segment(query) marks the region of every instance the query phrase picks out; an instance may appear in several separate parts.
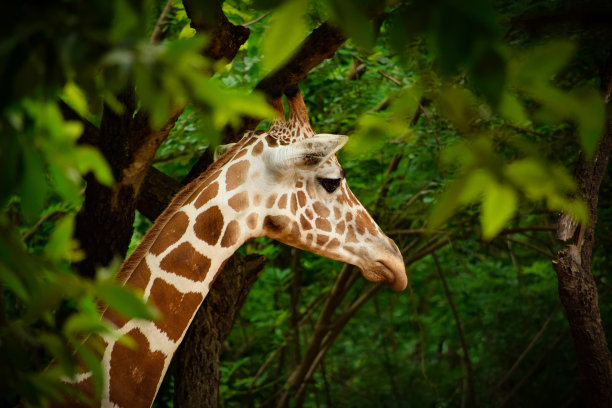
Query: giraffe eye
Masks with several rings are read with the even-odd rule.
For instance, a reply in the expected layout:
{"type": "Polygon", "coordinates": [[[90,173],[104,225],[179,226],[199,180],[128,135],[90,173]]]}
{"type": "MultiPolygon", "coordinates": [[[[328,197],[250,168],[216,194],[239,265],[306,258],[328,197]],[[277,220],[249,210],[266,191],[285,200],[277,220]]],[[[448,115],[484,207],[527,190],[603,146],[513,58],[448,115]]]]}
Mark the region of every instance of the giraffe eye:
{"type": "Polygon", "coordinates": [[[336,190],[340,183],[342,179],[340,178],[317,178],[317,180],[322,187],[329,193],[333,193],[336,190]]]}

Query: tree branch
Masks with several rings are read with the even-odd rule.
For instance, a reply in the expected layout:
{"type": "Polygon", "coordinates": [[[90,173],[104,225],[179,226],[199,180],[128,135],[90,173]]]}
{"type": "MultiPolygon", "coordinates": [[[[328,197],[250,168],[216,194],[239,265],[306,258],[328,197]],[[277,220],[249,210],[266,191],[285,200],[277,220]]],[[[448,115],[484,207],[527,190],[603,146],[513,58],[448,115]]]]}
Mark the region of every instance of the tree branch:
{"type": "Polygon", "coordinates": [[[454,302],[453,297],[445,277],[438,258],[435,252],[431,254],[434,260],[438,274],[443,285],[444,290],[453,314],[457,329],[463,353],[463,358],[467,373],[467,379],[469,390],[469,394],[472,408],[478,406],[476,398],[473,374],[473,369],[469,355],[469,350],[465,336],[464,329],[454,302]]]}

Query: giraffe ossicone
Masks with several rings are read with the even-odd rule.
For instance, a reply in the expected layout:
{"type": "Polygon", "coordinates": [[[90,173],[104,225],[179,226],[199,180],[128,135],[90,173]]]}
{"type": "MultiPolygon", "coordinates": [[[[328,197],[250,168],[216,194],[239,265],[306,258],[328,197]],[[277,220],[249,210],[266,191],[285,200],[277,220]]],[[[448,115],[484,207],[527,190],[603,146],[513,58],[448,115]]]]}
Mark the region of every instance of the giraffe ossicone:
{"type": "MultiPolygon", "coordinates": [[[[265,235],[295,247],[358,266],[366,279],[376,282],[385,282],[396,290],[404,290],[407,280],[402,255],[393,241],[385,235],[348,187],[335,153],[348,141],[346,136],[315,133],[311,128],[302,97],[296,86],[286,90],[290,110],[289,121],[285,120],[282,96],[272,99],[271,103],[279,113],[266,131],[247,132],[240,141],[232,146],[205,172],[181,191],[154,224],[138,247],[122,266],[119,277],[124,283],[144,291],[144,300],[154,305],[163,315],[157,322],[138,319],[126,320],[107,309],[102,316],[116,326],[118,334],[131,336],[137,345],[136,350],[118,342],[116,336],[103,337],[105,347],[101,357],[105,376],[101,398],[101,406],[128,407],[147,407],[151,405],[171,360],[196,312],[226,260],[247,240],[265,235]]],[[[81,374],[73,380],[83,390],[92,390],[91,375],[81,374]]]]}

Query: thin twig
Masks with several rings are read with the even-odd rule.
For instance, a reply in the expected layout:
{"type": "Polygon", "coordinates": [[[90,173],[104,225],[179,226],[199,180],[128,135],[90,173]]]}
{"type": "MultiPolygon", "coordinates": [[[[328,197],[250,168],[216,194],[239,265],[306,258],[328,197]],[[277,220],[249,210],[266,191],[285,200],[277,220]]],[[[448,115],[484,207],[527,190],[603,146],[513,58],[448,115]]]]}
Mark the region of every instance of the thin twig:
{"type": "Polygon", "coordinates": [[[553,260],[555,256],[552,253],[533,244],[513,238],[509,237],[506,237],[507,240],[532,249],[544,255],[549,258],[553,258],[553,260]]]}
{"type": "Polygon", "coordinates": [[[254,24],[260,21],[266,17],[270,14],[271,14],[271,11],[268,11],[255,19],[241,25],[245,27],[246,27],[254,24]]]}
{"type": "Polygon", "coordinates": [[[27,231],[22,234],[22,241],[27,244],[28,242],[42,225],[46,222],[56,217],[60,217],[67,214],[68,211],[58,209],[58,210],[51,211],[42,217],[27,231]]]}
{"type": "Polygon", "coordinates": [[[468,385],[471,403],[472,407],[477,407],[476,395],[474,385],[473,370],[469,354],[469,350],[465,336],[464,329],[454,302],[453,297],[445,277],[438,258],[435,252],[432,255],[447,298],[453,314],[455,321],[463,352],[464,362],[466,368],[468,385]]]}
{"type": "Polygon", "coordinates": [[[556,339],[541,357],[537,361],[531,368],[525,376],[525,377],[520,380],[501,403],[500,408],[507,406],[510,400],[515,396],[518,391],[531,377],[539,368],[550,354],[557,348],[562,341],[569,333],[569,329],[568,329],[556,339]]]}
{"type": "Polygon", "coordinates": [[[403,86],[403,84],[398,80],[387,74],[381,70],[376,71],[382,76],[387,79],[399,86],[403,86]]]}
{"type": "Polygon", "coordinates": [[[517,359],[513,365],[510,369],[498,383],[495,387],[499,390],[507,380],[511,377],[514,372],[522,362],[526,356],[540,339],[547,329],[555,316],[558,312],[560,308],[561,304],[559,302],[555,307],[553,311],[544,323],[541,328],[529,344],[517,359]]]}
{"type": "Polygon", "coordinates": [[[159,16],[151,36],[150,39],[150,43],[152,44],[160,42],[163,38],[163,29],[166,23],[167,17],[169,13],[172,8],[172,1],[168,0],[165,6],[159,16]]]}

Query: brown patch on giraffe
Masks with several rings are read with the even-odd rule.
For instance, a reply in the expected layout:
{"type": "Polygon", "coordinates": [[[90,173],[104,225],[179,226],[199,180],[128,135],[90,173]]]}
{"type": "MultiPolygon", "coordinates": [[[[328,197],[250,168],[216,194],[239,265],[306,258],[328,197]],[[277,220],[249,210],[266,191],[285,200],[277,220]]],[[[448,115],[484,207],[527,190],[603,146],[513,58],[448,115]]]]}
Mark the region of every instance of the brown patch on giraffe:
{"type": "Polygon", "coordinates": [[[337,239],[335,238],[329,242],[326,248],[332,250],[330,249],[334,249],[340,246],[340,241],[337,239]]]}
{"type": "Polygon", "coordinates": [[[200,293],[188,292],[190,293],[182,293],[172,285],[160,279],[156,279],[152,286],[149,299],[162,314],[162,318],[154,323],[155,325],[166,334],[174,342],[178,341],[186,330],[191,319],[204,298],[200,293]]]}
{"type": "Polygon", "coordinates": [[[365,232],[366,228],[362,225],[356,220],[355,224],[356,230],[359,235],[363,235],[365,232]]]}
{"type": "Polygon", "coordinates": [[[296,184],[296,188],[298,189],[302,188],[303,184],[302,181],[298,181],[296,184]]]}
{"type": "Polygon", "coordinates": [[[348,212],[350,213],[347,213],[346,217],[346,221],[348,222],[352,221],[353,217],[352,213],[348,212]]]}
{"type": "Polygon", "coordinates": [[[238,152],[238,154],[231,160],[236,160],[241,158],[246,155],[248,150],[246,149],[242,149],[242,150],[238,152]]]}
{"type": "Polygon", "coordinates": [[[263,221],[264,228],[272,232],[280,232],[286,228],[289,224],[291,220],[286,216],[282,215],[274,216],[267,215],[264,219],[264,223],[263,221]]]}
{"type": "Polygon", "coordinates": [[[311,184],[309,182],[306,187],[307,192],[310,199],[314,199],[316,198],[316,194],[315,190],[311,184]]]}
{"type": "Polygon", "coordinates": [[[232,220],[228,225],[221,241],[221,246],[226,248],[231,246],[235,244],[239,238],[240,232],[240,228],[239,224],[236,220],[232,220]]]}
{"type": "Polygon", "coordinates": [[[232,165],[228,168],[226,175],[226,191],[230,191],[245,183],[250,165],[249,161],[243,160],[232,165]]]}
{"type": "Polygon", "coordinates": [[[194,204],[197,209],[201,207],[213,198],[217,196],[219,190],[219,186],[218,182],[214,182],[205,189],[199,195],[194,204]]]}
{"type": "Polygon", "coordinates": [[[340,219],[342,214],[342,212],[336,207],[334,207],[334,213],[335,219],[340,219]]]}
{"type": "Polygon", "coordinates": [[[302,227],[303,230],[308,230],[312,229],[312,225],[311,224],[304,216],[305,215],[301,215],[300,218],[300,223],[302,227]]]}
{"type": "Polygon", "coordinates": [[[329,236],[321,234],[317,234],[317,238],[316,242],[318,246],[322,246],[329,240],[329,236]]]}
{"type": "Polygon", "coordinates": [[[313,239],[313,235],[314,234],[308,233],[306,237],[306,241],[307,245],[310,245],[312,243],[313,239]]]}
{"type": "Polygon", "coordinates": [[[179,211],[171,218],[161,231],[157,240],[153,244],[149,251],[155,255],[159,255],[169,247],[178,241],[184,234],[189,224],[189,218],[183,211],[179,211]]]}
{"type": "Polygon", "coordinates": [[[327,206],[322,203],[318,202],[313,203],[313,207],[315,211],[320,217],[327,218],[330,214],[331,213],[327,206]]]}
{"type": "Polygon", "coordinates": [[[368,213],[363,210],[360,210],[357,215],[356,220],[357,225],[363,225],[368,231],[371,235],[375,235],[377,234],[377,230],[376,225],[368,213]]]}
{"type": "Polygon", "coordinates": [[[277,197],[277,194],[272,194],[267,198],[266,203],[266,208],[268,208],[268,209],[273,207],[277,197]]]}
{"type": "Polygon", "coordinates": [[[290,206],[291,208],[291,212],[295,215],[297,211],[297,200],[296,193],[292,193],[291,198],[290,206]]]}
{"type": "Polygon", "coordinates": [[[151,351],[149,343],[145,335],[141,333],[139,329],[135,328],[127,333],[136,343],[136,349],[132,349],[120,343],[115,343],[111,355],[109,378],[109,401],[122,407],[141,406],[149,406],[154,397],[157,390],[158,381],[161,376],[164,367],[165,355],[160,351],[151,351]]]}
{"type": "Polygon", "coordinates": [[[314,218],[314,214],[308,207],[304,212],[307,218],[311,220],[314,218]]]}
{"type": "Polygon", "coordinates": [[[257,225],[258,215],[257,213],[251,213],[246,219],[246,221],[248,228],[253,229],[255,229],[257,225]]]}
{"type": "Polygon", "coordinates": [[[261,141],[259,141],[253,148],[252,150],[252,154],[253,156],[257,156],[261,154],[263,152],[264,146],[263,142],[261,141]]]}
{"type": "Polygon", "coordinates": [[[305,206],[307,202],[307,198],[305,194],[302,190],[300,190],[297,192],[298,198],[298,200],[300,207],[305,207],[305,206]]]}
{"type": "Polygon", "coordinates": [[[255,193],[253,199],[253,203],[256,207],[257,206],[261,203],[262,197],[259,193],[255,193]]]}
{"type": "Polygon", "coordinates": [[[327,220],[320,217],[316,219],[315,224],[318,229],[328,232],[332,232],[332,227],[331,223],[327,220]]]}
{"type": "Polygon", "coordinates": [[[244,191],[234,195],[228,200],[228,204],[234,211],[239,212],[249,207],[249,199],[248,192],[244,191]]]}
{"type": "Polygon", "coordinates": [[[278,140],[274,137],[270,135],[267,135],[265,138],[265,139],[270,147],[274,147],[278,145],[278,140]]]}
{"type": "Polygon", "coordinates": [[[201,254],[188,242],[184,242],[174,249],[167,255],[163,259],[160,264],[161,268],[166,271],[195,281],[203,281],[205,278],[211,264],[211,260],[207,257],[201,254]]]}
{"type": "Polygon", "coordinates": [[[360,206],[361,205],[359,201],[353,193],[349,190],[348,189],[347,193],[352,204],[356,206],[360,206]]]}
{"type": "Polygon", "coordinates": [[[340,221],[336,226],[336,233],[339,235],[343,235],[345,228],[345,223],[344,221],[340,221]]]}
{"type": "Polygon", "coordinates": [[[357,243],[360,241],[358,241],[353,228],[352,225],[349,225],[347,230],[346,241],[346,242],[353,243],[357,243]]]}
{"type": "Polygon", "coordinates": [[[194,231],[197,237],[210,245],[216,245],[224,225],[223,215],[218,207],[214,206],[201,213],[197,218],[194,227],[194,231]]]}
{"type": "Polygon", "coordinates": [[[285,209],[287,205],[287,194],[283,194],[280,198],[277,205],[279,209],[285,209]]]}
{"type": "Polygon", "coordinates": [[[298,242],[301,234],[299,225],[296,221],[292,221],[291,224],[291,234],[290,232],[293,241],[296,242],[298,242]]]}

